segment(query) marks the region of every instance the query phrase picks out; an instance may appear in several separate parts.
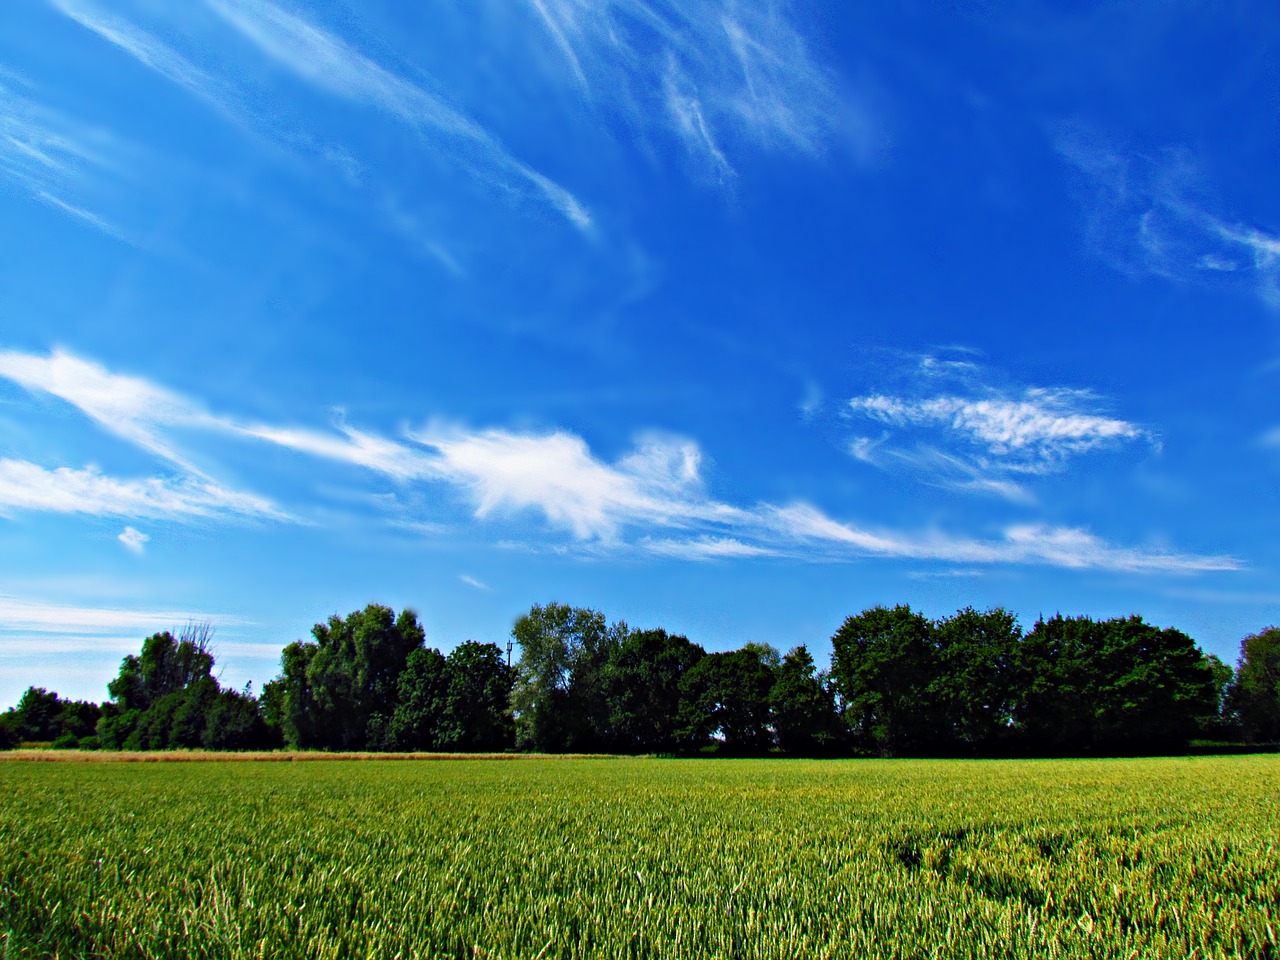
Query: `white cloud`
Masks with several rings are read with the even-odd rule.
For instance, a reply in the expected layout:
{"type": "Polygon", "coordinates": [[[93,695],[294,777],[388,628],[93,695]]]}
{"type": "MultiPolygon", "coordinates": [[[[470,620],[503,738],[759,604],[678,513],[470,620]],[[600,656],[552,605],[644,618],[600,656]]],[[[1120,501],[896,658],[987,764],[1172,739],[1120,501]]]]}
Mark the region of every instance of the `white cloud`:
{"type": "Polygon", "coordinates": [[[113,186],[133,183],[131,171],[139,165],[138,149],[98,127],[91,126],[7,87],[0,77],[0,178],[7,179],[35,200],[116,239],[132,242],[125,230],[102,211],[103,198],[113,186]]]}
{"type": "Polygon", "coordinates": [[[1240,277],[1253,284],[1259,296],[1273,309],[1280,309],[1280,236],[1226,218],[1202,198],[1208,178],[1188,151],[1173,149],[1151,152],[1126,151],[1102,135],[1079,124],[1064,124],[1053,132],[1054,145],[1061,158],[1084,175],[1087,238],[1096,254],[1124,273],[1153,275],[1180,282],[1240,283],[1240,277]]]}
{"type": "Polygon", "coordinates": [[[126,526],[117,538],[128,551],[140,556],[144,553],[146,544],[151,539],[148,535],[131,526],[126,526]]]}
{"type": "Polygon", "coordinates": [[[947,428],[986,448],[990,454],[1003,457],[1014,455],[1051,463],[1124,441],[1146,438],[1147,432],[1131,422],[1084,412],[1079,408],[1093,399],[1090,394],[1079,391],[1028,388],[1018,398],[941,396],[921,399],[909,399],[876,394],[851,399],[849,406],[855,412],[892,426],[937,426],[947,428]]]}
{"type": "Polygon", "coordinates": [[[883,428],[879,437],[859,436],[848,442],[850,456],[879,468],[906,470],[935,485],[965,492],[995,496],[1015,502],[1034,503],[1035,497],[1019,479],[1062,470],[1071,459],[1140,442],[1156,449],[1159,441],[1147,427],[1101,412],[1099,399],[1089,391],[1061,388],[993,386],[991,373],[974,361],[951,361],[926,356],[910,366],[908,387],[897,393],[873,392],[848,401],[848,416],[871,421],[883,428]]]}
{"type": "Polygon", "coordinates": [[[363,467],[398,480],[421,478],[431,471],[425,456],[405,445],[348,427],[339,416],[333,433],[301,428],[249,423],[211,414],[187,398],[142,378],[114,373],[100,365],[55,348],[48,357],[11,351],[0,352],[0,375],[31,391],[48,393],[72,405],[112,433],[172,463],[193,476],[204,476],[178,449],[168,434],[176,428],[207,431],[259,440],[310,455],[363,467]]]}
{"type": "Polygon", "coordinates": [[[656,556],[683,560],[702,561],[773,557],[782,555],[778,549],[744,542],[731,537],[716,537],[704,536],[685,540],[663,539],[643,539],[639,545],[642,550],[656,556]]]}
{"type": "Polygon", "coordinates": [[[283,521],[287,516],[263,498],[226,489],[212,482],[196,478],[159,478],[123,479],[107,476],[92,466],[81,469],[62,467],[50,470],[28,461],[0,458],[0,513],[16,510],[136,518],[211,518],[231,515],[283,521]]]}
{"type": "Polygon", "coordinates": [[[224,113],[228,110],[227,99],[230,89],[215,77],[201,69],[153,35],[128,21],[105,11],[98,4],[81,0],[47,0],[51,5],[64,15],[122,50],[138,62],[210,103],[224,113]]]}
{"type": "MultiPolygon", "coordinates": [[[[338,423],[335,432],[251,424],[209,414],[190,400],[140,379],[121,376],[63,353],[45,358],[0,353],[0,374],[68,399],[113,433],[179,463],[165,432],[177,425],[275,445],[326,460],[358,466],[406,485],[447,486],[466,496],[477,519],[533,513],[574,542],[549,548],[591,553],[634,550],[648,555],[697,560],[777,556],[814,560],[836,560],[867,556],[967,564],[1034,564],[1071,568],[1179,572],[1236,569],[1238,560],[1112,546],[1089,532],[1073,528],[1028,525],[1008,528],[997,538],[981,540],[937,532],[877,530],[834,519],[810,504],[736,506],[711,497],[702,475],[703,452],[693,440],[659,433],[641,435],[630,450],[610,463],[595,455],[583,438],[566,431],[524,432],[495,428],[476,430],[436,423],[395,440],[338,423]]],[[[105,476],[93,468],[48,470],[26,461],[0,459],[0,508],[129,517],[208,517],[228,515],[288,519],[267,500],[227,489],[202,476],[127,481],[105,476]]],[[[1036,391],[1032,411],[995,402],[985,407],[946,404],[946,423],[990,455],[1002,451],[1039,460],[1092,449],[1105,440],[1131,435],[1130,425],[1091,414],[1064,413],[1064,405],[1085,395],[1062,391],[1036,391]]],[[[927,457],[868,443],[853,448],[872,463],[887,457],[950,465],[952,483],[1025,499],[1017,485],[938,450],[927,457]]],[[[865,405],[893,423],[940,419],[939,410],[881,399],[865,405]]],[[[414,527],[412,518],[399,517],[400,527],[414,527]]]]}
{"type": "MultiPolygon", "coordinates": [[[[231,615],[185,610],[159,610],[94,607],[27,599],[0,595],[0,623],[5,633],[66,634],[80,636],[99,636],[129,633],[145,634],[159,630],[180,628],[183,624],[208,622],[216,626],[249,626],[252,622],[231,615]]],[[[137,638],[131,641],[136,650],[137,638]]]]}
{"type": "Polygon", "coordinates": [[[238,425],[228,420],[220,420],[215,423],[218,429],[263,441],[313,456],[358,466],[400,481],[425,478],[434,474],[435,466],[431,459],[401,443],[355,429],[340,421],[336,426],[337,434],[321,432],[304,428],[280,427],[258,424],[238,425]]]}
{"type": "Polygon", "coordinates": [[[101,365],[80,358],[56,348],[47,357],[11,351],[0,352],[0,375],[33,392],[44,392],[70,403],[110,432],[194,474],[200,473],[161,435],[160,427],[215,425],[214,419],[185,398],[140,378],[110,372],[101,365]]]}
{"type": "Polygon", "coordinates": [[[410,435],[413,440],[435,451],[434,475],[466,490],[474,500],[476,517],[483,518],[496,513],[539,510],[552,525],[568,531],[580,539],[616,539],[625,525],[640,523],[670,526],[706,518],[717,510],[705,501],[698,471],[701,453],[690,441],[655,437],[645,438],[634,451],[611,466],[595,458],[581,438],[564,432],[530,435],[495,429],[469,433],[460,429],[437,426],[410,435]]]}
{"type": "Polygon", "coordinates": [[[458,578],[460,582],[473,588],[485,592],[490,592],[491,588],[486,584],[479,580],[469,575],[464,574],[460,574],[458,578]]]}
{"type": "Polygon", "coordinates": [[[640,126],[663,125],[703,162],[716,180],[726,184],[734,176],[729,147],[756,146],[818,156],[837,144],[849,144],[860,157],[875,152],[878,137],[867,109],[842,99],[833,77],[812,56],[800,32],[784,13],[785,5],[774,2],[745,4],[722,0],[526,0],[566,66],[571,83],[640,126]]]}
{"type": "Polygon", "coordinates": [[[478,151],[493,171],[523,182],[576,226],[585,230],[592,224],[589,212],[569,191],[512,156],[493,134],[435,94],[375,63],[340,38],[266,0],[205,0],[206,6],[278,64],[315,87],[340,98],[372,106],[437,139],[442,135],[478,151]]]}
{"type": "Polygon", "coordinates": [[[817,544],[845,545],[864,555],[930,560],[967,564],[1014,564],[1141,573],[1184,573],[1239,570],[1242,564],[1235,558],[1227,556],[1200,556],[1166,551],[1113,546],[1084,529],[1034,524],[1015,525],[1006,528],[1000,538],[987,540],[958,537],[938,532],[922,533],[874,532],[836,521],[806,503],[773,510],[772,521],[781,534],[817,544]]]}

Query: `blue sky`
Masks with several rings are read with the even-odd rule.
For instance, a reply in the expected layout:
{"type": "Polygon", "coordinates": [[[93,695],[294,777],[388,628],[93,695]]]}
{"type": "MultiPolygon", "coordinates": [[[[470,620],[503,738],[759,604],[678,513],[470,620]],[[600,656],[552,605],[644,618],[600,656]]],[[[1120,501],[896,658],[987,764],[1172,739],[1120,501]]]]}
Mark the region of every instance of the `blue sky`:
{"type": "Polygon", "coordinates": [[[418,610],[432,644],[446,650],[467,638],[503,643],[517,615],[550,599],[603,609],[609,618],[681,632],[711,649],[808,643],[822,662],[842,617],[874,604],[908,603],[936,617],[968,604],[1011,608],[1028,628],[1040,614],[1145,615],[1233,662],[1241,637],[1279,620],[1280,337],[1279,16],[1269,3],[955,4],[740,3],[727,0],[477,0],[406,6],[380,2],[17,0],[0,8],[0,705],[32,683],[94,700],[147,632],[210,619],[225,683],[259,685],[276,673],[280,648],[326,617],[375,601],[418,610]]]}

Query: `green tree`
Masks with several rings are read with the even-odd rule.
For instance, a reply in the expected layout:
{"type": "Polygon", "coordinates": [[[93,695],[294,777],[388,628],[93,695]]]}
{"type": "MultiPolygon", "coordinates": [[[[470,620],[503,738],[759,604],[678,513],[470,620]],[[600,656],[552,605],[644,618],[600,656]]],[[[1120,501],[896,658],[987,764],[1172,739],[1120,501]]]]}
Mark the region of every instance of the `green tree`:
{"type": "Polygon", "coordinates": [[[1272,743],[1280,741],[1280,627],[1273,626],[1244,638],[1234,680],[1229,690],[1228,701],[1239,722],[1244,737],[1252,743],[1272,743]]]}
{"type": "Polygon", "coordinates": [[[281,724],[286,741],[293,747],[347,750],[384,749],[389,745],[390,729],[398,697],[398,682],[411,653],[422,645],[425,637],[413,610],[404,610],[398,616],[387,606],[372,604],[343,618],[336,615],[312,628],[313,642],[294,642],[282,650],[282,672],[269,693],[273,703],[280,705],[281,724]]]}
{"type": "Polygon", "coordinates": [[[402,751],[432,751],[442,749],[442,730],[449,686],[448,664],[445,657],[436,649],[423,646],[412,651],[398,680],[398,702],[395,708],[389,730],[389,748],[402,751]]]}
{"type": "Polygon", "coordinates": [[[510,704],[515,670],[508,665],[501,650],[494,644],[467,640],[456,647],[446,658],[448,684],[440,733],[440,748],[447,750],[492,752],[504,750],[514,745],[514,728],[510,704]]]}
{"type": "Polygon", "coordinates": [[[214,660],[212,649],[213,628],[209,623],[189,623],[176,639],[169,631],[152,635],[145,640],[139,656],[125,656],[118,677],[108,683],[108,692],[122,710],[145,710],[162,697],[186,688],[198,680],[211,677],[214,660]]]}
{"type": "Polygon", "coordinates": [[[511,635],[522,648],[511,696],[519,747],[548,752],[594,752],[609,747],[609,709],[603,671],[613,652],[629,632],[624,622],[608,625],[602,612],[554,603],[535,606],[516,621],[511,635]]]}
{"type": "Polygon", "coordinates": [[[836,689],[843,702],[843,713],[858,746],[881,754],[894,756],[918,754],[936,749],[940,725],[938,711],[928,692],[938,669],[930,622],[905,604],[891,608],[876,607],[847,618],[832,638],[833,653],[832,674],[836,689]]]}
{"type": "Polygon", "coordinates": [[[817,673],[814,661],[806,647],[801,645],[789,651],[774,671],[774,681],[770,694],[773,722],[779,747],[786,753],[801,756],[825,755],[837,751],[842,745],[842,732],[833,691],[817,673]]]}
{"type": "Polygon", "coordinates": [[[772,723],[771,696],[775,681],[774,670],[779,659],[776,649],[758,644],[750,644],[740,650],[724,653],[710,653],[703,657],[686,672],[681,681],[681,729],[678,739],[690,746],[701,746],[712,740],[720,740],[725,754],[757,755],[768,751],[775,743],[772,723]]]}
{"type": "Polygon", "coordinates": [[[1016,699],[1014,662],[1022,632],[1014,616],[1001,608],[981,612],[967,606],[951,617],[933,623],[932,637],[936,652],[936,668],[927,692],[943,726],[939,733],[961,753],[979,755],[1001,752],[1008,748],[1012,735],[1013,710],[1016,699]]]}
{"type": "MultiPolygon", "coordinates": [[[[144,639],[140,655],[124,657],[118,676],[107,685],[115,702],[103,705],[96,726],[100,746],[116,749],[153,750],[181,748],[232,749],[269,748],[280,741],[262,718],[258,702],[249,695],[221,689],[213,675],[212,628],[207,624],[188,624],[176,638],[168,631],[144,639]]],[[[91,713],[79,705],[71,705],[65,712],[67,730],[84,728],[91,713]]]]}
{"type": "Polygon", "coordinates": [[[1136,616],[1098,622],[1086,617],[1066,618],[1059,616],[1038,622],[1019,645],[1019,672],[1023,693],[1015,712],[1016,725],[1028,749],[1038,753],[1077,754],[1165,752],[1184,748],[1215,708],[1214,678],[1210,663],[1190,638],[1177,630],[1154,627],[1136,616]]]}
{"type": "Polygon", "coordinates": [[[613,652],[604,670],[606,694],[609,710],[609,725],[616,748],[625,752],[655,752],[676,750],[681,694],[681,681],[685,674],[705,656],[703,648],[682,636],[669,634],[663,629],[632,631],[613,652]]]}

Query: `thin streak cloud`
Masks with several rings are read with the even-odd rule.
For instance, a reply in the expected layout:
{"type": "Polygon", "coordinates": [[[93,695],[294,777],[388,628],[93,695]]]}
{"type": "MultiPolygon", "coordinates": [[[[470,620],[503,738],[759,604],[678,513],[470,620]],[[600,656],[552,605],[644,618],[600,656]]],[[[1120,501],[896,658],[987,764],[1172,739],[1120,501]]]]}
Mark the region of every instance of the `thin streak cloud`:
{"type": "Polygon", "coordinates": [[[480,152],[482,163],[496,172],[502,171],[525,183],[581,230],[590,229],[591,217],[584,205],[569,191],[511,155],[492,133],[439,97],[379,65],[336,36],[325,31],[306,20],[264,0],[205,0],[206,5],[265,55],[311,85],[336,97],[378,108],[421,132],[454,138],[461,149],[466,143],[480,152]]]}
{"type": "MultiPolygon", "coordinates": [[[[1034,523],[1009,526],[996,538],[980,539],[939,532],[881,530],[837,520],[809,503],[736,505],[713,498],[702,475],[703,452],[695,441],[667,434],[641,434],[632,449],[611,463],[597,457],[582,438],[567,431],[522,432],[493,428],[477,430],[441,423],[406,432],[403,442],[340,424],[333,433],[241,423],[204,413],[196,403],[138,378],[122,377],[63,353],[46,358],[0,354],[0,375],[18,378],[79,405],[108,430],[156,453],[170,449],[164,430],[174,424],[201,428],[228,437],[271,443],[316,458],[358,466],[408,487],[443,485],[462,497],[478,521],[505,524],[524,515],[540,516],[548,528],[571,537],[569,548],[585,553],[626,550],[662,557],[701,560],[780,556],[822,562],[874,557],[972,564],[1023,564],[1075,569],[1183,573],[1239,569],[1237,559],[1115,546],[1083,529],[1034,523]],[[91,370],[82,380],[58,378],[56,370],[91,370]]],[[[282,518],[281,512],[263,499],[230,491],[203,479],[119,481],[90,470],[48,470],[21,461],[0,461],[0,504],[13,508],[102,515],[165,517],[235,515],[282,518]]],[[[1014,418],[1018,442],[1036,444],[1064,435],[1074,444],[1102,428],[1067,429],[1036,419],[1014,418]]],[[[977,433],[986,444],[1011,444],[1009,436],[988,437],[985,423],[977,433]]]]}

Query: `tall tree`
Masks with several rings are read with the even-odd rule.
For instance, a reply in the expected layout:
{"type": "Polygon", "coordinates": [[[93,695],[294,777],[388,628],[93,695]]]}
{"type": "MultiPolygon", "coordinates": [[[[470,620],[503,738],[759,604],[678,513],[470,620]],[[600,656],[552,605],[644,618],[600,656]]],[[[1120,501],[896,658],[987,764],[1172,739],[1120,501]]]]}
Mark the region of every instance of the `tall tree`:
{"type": "Polygon", "coordinates": [[[283,701],[283,729],[292,746],[342,750],[383,749],[388,745],[389,730],[398,697],[398,681],[411,653],[423,644],[424,634],[413,611],[406,608],[398,617],[392,609],[376,603],[343,618],[335,615],[313,627],[314,643],[298,642],[285,647],[282,657],[282,693],[274,688],[271,697],[283,701]]]}
{"type": "Polygon", "coordinates": [[[832,638],[833,654],[832,675],[844,705],[844,716],[860,746],[885,755],[908,755],[935,750],[940,726],[937,708],[928,692],[938,670],[930,621],[906,605],[891,608],[876,607],[847,618],[832,638]]]}
{"type": "Polygon", "coordinates": [[[1245,739],[1255,743],[1280,741],[1280,627],[1273,626],[1244,638],[1234,681],[1231,686],[1228,699],[1238,719],[1245,739]]]}
{"type": "Polygon", "coordinates": [[[521,747],[548,752],[590,752],[605,749],[609,746],[609,708],[605,690],[604,669],[612,654],[629,632],[624,622],[608,625],[602,612],[554,603],[537,605],[516,621],[511,634],[522,649],[510,701],[515,715],[518,743],[521,747]]]}
{"type": "Polygon", "coordinates": [[[442,749],[465,751],[500,751],[514,745],[514,731],[510,703],[515,670],[508,665],[501,650],[494,644],[468,640],[456,647],[446,658],[448,680],[440,740],[442,749]]]}
{"type": "Polygon", "coordinates": [[[278,736],[265,724],[257,701],[248,695],[221,689],[213,675],[212,628],[207,624],[188,624],[176,639],[167,631],[144,639],[141,655],[125,657],[119,675],[107,685],[116,703],[105,705],[97,729],[102,746],[118,749],[152,750],[176,748],[237,749],[261,749],[278,745],[278,736]]]}
{"type": "Polygon", "coordinates": [[[1037,623],[1019,646],[1019,669],[1023,694],[1015,713],[1016,724],[1029,750],[1042,753],[1080,754],[1164,752],[1183,748],[1217,707],[1213,673],[1208,660],[1188,636],[1174,629],[1160,629],[1135,616],[1098,622],[1086,617],[1065,618],[1060,615],[1037,623]]]}
{"type": "Polygon", "coordinates": [[[394,709],[385,747],[402,751],[432,751],[442,749],[442,727],[448,694],[449,680],[447,661],[438,649],[422,647],[412,650],[398,679],[398,703],[394,709]]]}
{"type": "Polygon", "coordinates": [[[609,713],[609,724],[616,748],[626,752],[656,752],[676,750],[682,677],[706,655],[703,648],[682,636],[669,634],[663,629],[632,631],[613,652],[604,670],[604,676],[609,713]]]}
{"type": "Polygon", "coordinates": [[[833,691],[817,673],[813,657],[802,644],[789,651],[774,671],[774,681],[770,694],[774,726],[779,747],[786,753],[803,756],[824,755],[838,750],[843,739],[833,691]]]}
{"type": "Polygon", "coordinates": [[[711,739],[720,739],[725,753],[758,755],[770,749],[774,742],[770,696],[775,682],[774,670],[779,658],[776,649],[759,644],[750,644],[738,651],[707,654],[685,673],[681,681],[681,728],[678,739],[690,746],[704,745],[711,739]]]}
{"type": "Polygon", "coordinates": [[[1013,665],[1022,631],[1013,615],[999,608],[981,612],[967,606],[951,617],[938,620],[933,625],[932,635],[937,659],[935,675],[928,688],[928,694],[943,724],[940,735],[962,754],[991,754],[1006,749],[1012,736],[1013,708],[1017,698],[1013,665]]]}

